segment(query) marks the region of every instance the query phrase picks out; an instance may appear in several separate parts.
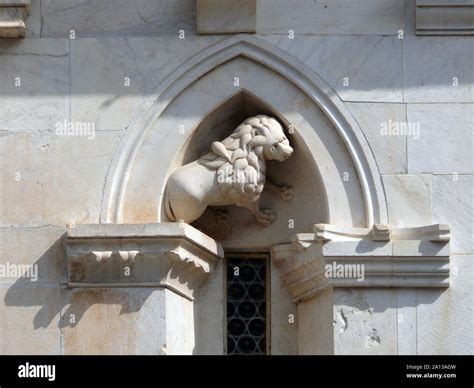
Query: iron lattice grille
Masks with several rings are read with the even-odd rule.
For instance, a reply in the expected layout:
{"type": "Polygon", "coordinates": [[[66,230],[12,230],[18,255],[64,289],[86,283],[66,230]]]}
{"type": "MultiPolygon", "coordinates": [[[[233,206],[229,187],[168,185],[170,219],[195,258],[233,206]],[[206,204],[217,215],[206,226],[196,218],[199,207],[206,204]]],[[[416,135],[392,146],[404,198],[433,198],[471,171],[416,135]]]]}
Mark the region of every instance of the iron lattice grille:
{"type": "Polygon", "coordinates": [[[252,259],[230,258],[227,261],[227,354],[231,354],[262,355],[266,353],[266,260],[262,259],[252,259]]]}

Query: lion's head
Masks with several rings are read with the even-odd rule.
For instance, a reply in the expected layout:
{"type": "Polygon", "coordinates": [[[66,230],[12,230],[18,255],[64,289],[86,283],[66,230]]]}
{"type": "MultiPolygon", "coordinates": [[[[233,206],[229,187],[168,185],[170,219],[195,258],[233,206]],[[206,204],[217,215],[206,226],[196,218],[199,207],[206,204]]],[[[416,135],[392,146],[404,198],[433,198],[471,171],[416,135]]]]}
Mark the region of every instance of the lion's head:
{"type": "Polygon", "coordinates": [[[263,190],[266,170],[265,160],[273,160],[284,161],[291,155],[293,151],[280,123],[274,118],[263,115],[259,115],[247,119],[235,129],[231,136],[222,141],[212,143],[211,152],[198,159],[199,163],[213,170],[217,170],[217,179],[222,195],[237,203],[259,196],[263,190]]]}

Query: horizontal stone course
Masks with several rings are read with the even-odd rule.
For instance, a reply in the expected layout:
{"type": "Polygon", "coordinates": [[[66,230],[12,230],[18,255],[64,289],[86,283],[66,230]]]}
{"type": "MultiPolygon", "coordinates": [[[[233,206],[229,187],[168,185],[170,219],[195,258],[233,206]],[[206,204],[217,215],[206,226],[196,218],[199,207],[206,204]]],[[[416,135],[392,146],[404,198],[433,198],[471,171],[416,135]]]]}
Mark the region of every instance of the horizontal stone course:
{"type": "Polygon", "coordinates": [[[195,0],[135,0],[131,1],[125,0],[89,0],[78,2],[74,0],[41,0],[42,32],[42,37],[68,37],[71,30],[74,30],[77,37],[90,36],[178,36],[180,30],[184,30],[188,34],[195,34],[196,28],[196,9],[195,0]]]}

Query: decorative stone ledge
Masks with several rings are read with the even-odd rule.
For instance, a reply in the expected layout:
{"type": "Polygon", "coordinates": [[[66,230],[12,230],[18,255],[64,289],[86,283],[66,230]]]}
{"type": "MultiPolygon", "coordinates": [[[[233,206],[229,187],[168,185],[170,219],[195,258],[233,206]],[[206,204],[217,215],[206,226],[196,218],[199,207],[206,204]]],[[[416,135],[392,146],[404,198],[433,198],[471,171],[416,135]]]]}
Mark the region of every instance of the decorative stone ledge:
{"type": "Polygon", "coordinates": [[[28,8],[31,3],[31,0],[0,0],[0,38],[24,38],[26,29],[25,20],[28,15],[28,8]]]}
{"type": "Polygon", "coordinates": [[[214,267],[225,255],[219,243],[185,223],[162,223],[160,224],[96,224],[68,227],[66,235],[66,250],[69,287],[165,287],[191,300],[194,298],[194,293],[208,275],[213,271],[214,267]]]}
{"type": "Polygon", "coordinates": [[[239,33],[256,33],[256,0],[197,0],[197,32],[200,34],[216,34],[239,33]]]}
{"type": "Polygon", "coordinates": [[[283,281],[296,303],[312,298],[329,287],[449,287],[449,225],[433,225],[415,228],[394,228],[384,225],[376,225],[372,228],[351,228],[317,223],[314,227],[314,233],[293,235],[292,243],[276,245],[272,249],[272,257],[281,270],[283,281]]]}
{"type": "Polygon", "coordinates": [[[474,0],[416,0],[416,30],[418,35],[474,35],[474,0]]]}

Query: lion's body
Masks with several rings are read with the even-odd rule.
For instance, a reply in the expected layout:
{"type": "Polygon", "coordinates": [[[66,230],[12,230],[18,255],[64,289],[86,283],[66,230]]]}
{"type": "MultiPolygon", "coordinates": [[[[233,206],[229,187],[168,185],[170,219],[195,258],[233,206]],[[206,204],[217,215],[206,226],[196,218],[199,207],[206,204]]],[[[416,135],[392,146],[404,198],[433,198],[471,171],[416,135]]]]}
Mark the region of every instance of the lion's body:
{"type": "Polygon", "coordinates": [[[168,218],[175,221],[182,220],[189,223],[200,217],[208,205],[220,206],[229,205],[221,196],[219,188],[215,183],[216,179],[216,172],[195,161],[176,170],[170,177],[167,184],[165,197],[166,209],[168,218]],[[207,190],[200,190],[203,186],[207,187],[207,190]],[[187,206],[181,206],[184,202],[187,206]],[[196,180],[199,176],[199,182],[196,180]]]}
{"type": "Polygon", "coordinates": [[[275,119],[262,115],[248,119],[238,126],[232,135],[221,142],[213,142],[211,151],[196,161],[176,169],[168,179],[165,195],[165,206],[168,219],[175,221],[182,220],[187,223],[191,223],[203,214],[207,206],[214,206],[235,205],[248,208],[265,219],[265,215],[258,211],[258,202],[264,187],[266,170],[265,159],[272,159],[283,160],[290,155],[292,151],[280,125],[275,119]],[[277,153],[273,154],[275,148],[282,149],[285,154],[277,153]]]}

